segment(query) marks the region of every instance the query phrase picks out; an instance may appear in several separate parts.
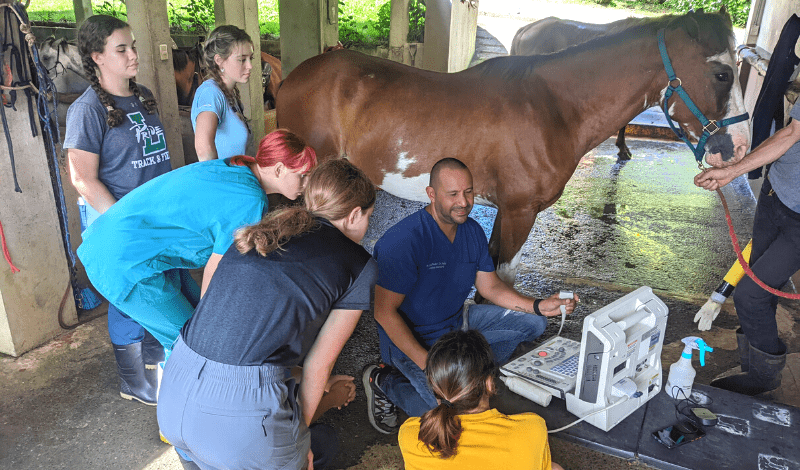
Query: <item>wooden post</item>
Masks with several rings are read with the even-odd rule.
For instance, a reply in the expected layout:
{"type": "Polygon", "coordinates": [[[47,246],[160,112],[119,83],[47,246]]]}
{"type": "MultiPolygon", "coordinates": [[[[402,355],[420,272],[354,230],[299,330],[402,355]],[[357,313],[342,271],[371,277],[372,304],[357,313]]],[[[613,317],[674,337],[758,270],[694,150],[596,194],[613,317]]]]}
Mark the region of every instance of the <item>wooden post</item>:
{"type": "Polygon", "coordinates": [[[159,117],[164,127],[172,168],[178,168],[185,164],[184,152],[181,134],[181,124],[178,108],[171,47],[172,41],[170,36],[167,9],[165,0],[127,0],[128,22],[131,26],[139,53],[139,70],[137,81],[148,87],[153,93],[159,107],[159,117]]]}
{"type": "Polygon", "coordinates": [[[473,56],[476,38],[477,26],[478,0],[468,0],[463,3],[459,0],[427,0],[426,5],[425,38],[425,45],[422,63],[422,68],[440,72],[457,72],[467,68],[473,56]]]}
{"type": "Polygon", "coordinates": [[[79,28],[83,21],[87,18],[93,14],[92,11],[91,0],[73,0],[73,7],[75,15],[76,23],[76,28],[79,28]]]}
{"type": "Polygon", "coordinates": [[[325,47],[335,45],[338,40],[338,5],[337,0],[279,0],[281,58],[283,78],[287,77],[295,67],[305,60],[322,52],[325,47]]]}
{"type": "Polygon", "coordinates": [[[406,59],[407,40],[409,29],[409,19],[408,6],[409,0],[391,0],[390,26],[389,41],[389,59],[398,62],[410,65],[410,56],[406,59]]]}
{"type": "Polygon", "coordinates": [[[260,56],[260,29],[258,21],[258,5],[256,0],[215,0],[215,20],[217,26],[227,24],[234,25],[246,31],[253,41],[254,49],[253,67],[249,81],[246,85],[239,85],[240,92],[246,116],[251,120],[251,127],[253,131],[253,142],[256,148],[265,134],[265,126],[263,92],[260,76],[262,71],[260,56]]]}

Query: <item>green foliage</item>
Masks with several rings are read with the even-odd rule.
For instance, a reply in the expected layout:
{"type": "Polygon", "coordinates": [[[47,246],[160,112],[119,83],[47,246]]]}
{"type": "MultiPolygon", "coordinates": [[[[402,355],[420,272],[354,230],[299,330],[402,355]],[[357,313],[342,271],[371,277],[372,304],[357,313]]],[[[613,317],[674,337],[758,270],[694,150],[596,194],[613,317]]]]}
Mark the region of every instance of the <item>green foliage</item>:
{"type": "Polygon", "coordinates": [[[176,8],[172,2],[169,3],[169,20],[171,29],[202,34],[207,33],[213,29],[215,23],[214,0],[189,0],[188,4],[176,8]]]}
{"type": "Polygon", "coordinates": [[[107,15],[115,17],[119,19],[127,21],[127,12],[125,3],[121,0],[118,2],[115,0],[105,0],[101,3],[95,3],[92,7],[93,13],[107,15]]]}
{"type": "Polygon", "coordinates": [[[714,12],[719,10],[724,5],[731,17],[734,26],[741,27],[745,27],[748,18],[751,0],[666,0],[663,6],[675,9],[677,12],[687,12],[692,9],[697,10],[702,8],[705,12],[714,12]]]}
{"type": "Polygon", "coordinates": [[[344,0],[338,0],[338,17],[339,39],[345,47],[349,47],[353,44],[359,42],[364,42],[361,30],[367,27],[360,28],[358,24],[354,19],[354,15],[346,10],[346,5],[344,0]]]}
{"type": "MultiPolygon", "coordinates": [[[[424,37],[425,15],[426,8],[424,0],[409,0],[409,31],[407,39],[408,42],[423,42],[424,37]]],[[[381,39],[388,40],[390,27],[391,7],[391,1],[386,1],[379,9],[375,24],[375,28],[381,39]]]]}

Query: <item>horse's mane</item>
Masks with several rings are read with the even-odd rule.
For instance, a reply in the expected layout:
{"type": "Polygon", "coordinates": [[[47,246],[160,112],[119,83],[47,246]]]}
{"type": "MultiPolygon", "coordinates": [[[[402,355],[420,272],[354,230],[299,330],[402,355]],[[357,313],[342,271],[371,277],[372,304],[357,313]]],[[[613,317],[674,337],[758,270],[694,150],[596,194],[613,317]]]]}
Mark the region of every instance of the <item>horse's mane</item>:
{"type": "Polygon", "coordinates": [[[630,37],[637,37],[645,35],[655,36],[659,29],[683,29],[694,36],[700,36],[710,56],[721,52],[729,47],[729,40],[733,35],[732,27],[726,12],[711,13],[691,12],[683,15],[667,15],[651,18],[631,18],[617,22],[618,26],[611,28],[609,33],[553,53],[534,56],[514,56],[493,58],[473,67],[482,74],[501,76],[508,80],[524,79],[534,72],[540,64],[553,60],[557,60],[566,55],[598,50],[614,44],[620,44],[630,37]]]}

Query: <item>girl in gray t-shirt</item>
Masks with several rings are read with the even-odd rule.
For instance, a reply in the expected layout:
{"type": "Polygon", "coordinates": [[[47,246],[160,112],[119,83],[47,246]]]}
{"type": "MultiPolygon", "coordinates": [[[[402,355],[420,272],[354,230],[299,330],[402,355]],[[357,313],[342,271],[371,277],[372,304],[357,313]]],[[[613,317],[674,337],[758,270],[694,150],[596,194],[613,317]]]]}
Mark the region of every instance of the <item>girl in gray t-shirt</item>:
{"type": "MultiPolygon", "coordinates": [[[[162,125],[157,114],[156,103],[149,91],[133,81],[138,69],[138,56],[131,28],[124,22],[111,16],[95,15],[85,20],[78,31],[78,46],[85,73],[91,85],[70,107],[67,113],[67,128],[63,146],[67,151],[71,180],[79,196],[82,231],[117,201],[138,186],[171,170],[170,158],[162,125]]],[[[108,306],[108,330],[113,345],[120,378],[120,396],[155,406],[157,382],[155,365],[165,357],[163,347],[141,326],[113,305],[108,306]]]]}

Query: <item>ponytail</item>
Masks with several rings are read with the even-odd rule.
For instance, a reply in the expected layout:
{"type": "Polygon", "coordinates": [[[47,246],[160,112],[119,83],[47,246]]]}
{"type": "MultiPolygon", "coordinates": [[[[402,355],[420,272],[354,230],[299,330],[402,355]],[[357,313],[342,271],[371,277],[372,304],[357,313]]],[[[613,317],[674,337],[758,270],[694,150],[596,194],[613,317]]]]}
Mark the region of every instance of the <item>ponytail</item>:
{"type": "Polygon", "coordinates": [[[493,395],[495,388],[488,385],[494,376],[495,366],[491,349],[488,343],[481,333],[475,330],[463,331],[457,330],[445,334],[433,345],[428,354],[425,371],[431,390],[440,402],[438,406],[427,412],[421,417],[418,438],[433,453],[438,454],[440,458],[446,459],[456,455],[461,434],[463,430],[459,415],[470,413],[481,405],[482,400],[493,395]]]}

